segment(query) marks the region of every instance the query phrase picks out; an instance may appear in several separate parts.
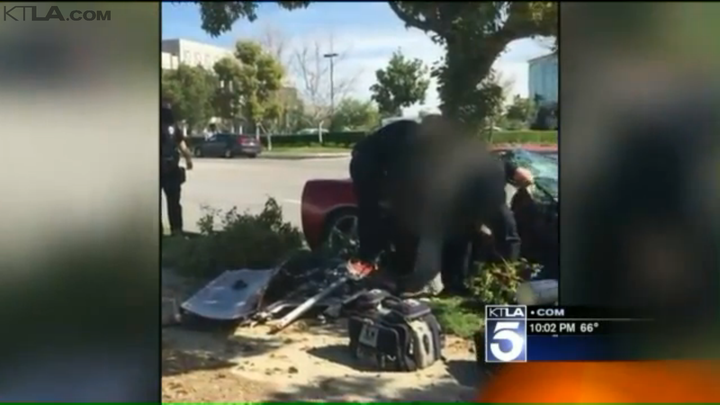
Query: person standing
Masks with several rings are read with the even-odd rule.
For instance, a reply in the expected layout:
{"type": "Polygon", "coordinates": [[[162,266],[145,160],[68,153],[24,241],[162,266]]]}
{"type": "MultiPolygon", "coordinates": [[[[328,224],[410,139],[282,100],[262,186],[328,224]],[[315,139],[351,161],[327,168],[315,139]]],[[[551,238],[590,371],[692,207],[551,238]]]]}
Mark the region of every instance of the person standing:
{"type": "Polygon", "coordinates": [[[172,108],[168,103],[164,103],[161,107],[160,171],[160,183],[161,189],[165,195],[171,232],[173,236],[179,236],[183,234],[183,224],[182,207],[180,203],[182,185],[186,179],[185,168],[180,166],[180,155],[184,157],[187,170],[192,170],[193,166],[192,157],[183,135],[178,129],[172,108]]]}

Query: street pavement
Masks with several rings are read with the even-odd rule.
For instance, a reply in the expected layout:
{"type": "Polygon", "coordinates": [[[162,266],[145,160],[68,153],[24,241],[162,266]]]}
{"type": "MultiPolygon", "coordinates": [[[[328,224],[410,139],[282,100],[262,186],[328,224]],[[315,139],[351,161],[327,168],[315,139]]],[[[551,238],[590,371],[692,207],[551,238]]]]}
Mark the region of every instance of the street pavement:
{"type": "MultiPolygon", "coordinates": [[[[236,206],[240,212],[247,210],[255,214],[261,212],[268,197],[274,197],[283,209],[284,219],[301,228],[300,210],[302,189],[307,180],[321,178],[348,178],[349,157],[343,158],[324,158],[295,160],[249,159],[245,158],[227,159],[199,158],[194,160],[194,169],[188,172],[188,179],[182,190],[182,199],[185,227],[185,231],[198,232],[197,222],[205,213],[203,207],[218,209],[224,212],[236,206]]],[[[165,201],[163,196],[162,209],[163,223],[168,227],[165,201]]],[[[515,191],[508,185],[508,200],[515,191]]]]}
{"type": "MultiPolygon", "coordinates": [[[[292,160],[250,159],[245,158],[227,159],[199,158],[194,160],[194,169],[188,172],[188,178],[182,189],[182,199],[185,227],[186,231],[198,231],[197,222],[204,214],[202,207],[206,206],[226,211],[235,206],[240,211],[248,210],[252,213],[260,213],[268,197],[274,197],[282,207],[285,219],[300,228],[300,202],[302,190],[306,181],[315,178],[348,178],[349,157],[343,158],[331,158],[292,160]]],[[[162,208],[164,225],[168,227],[165,201],[163,196],[162,208]]]]}

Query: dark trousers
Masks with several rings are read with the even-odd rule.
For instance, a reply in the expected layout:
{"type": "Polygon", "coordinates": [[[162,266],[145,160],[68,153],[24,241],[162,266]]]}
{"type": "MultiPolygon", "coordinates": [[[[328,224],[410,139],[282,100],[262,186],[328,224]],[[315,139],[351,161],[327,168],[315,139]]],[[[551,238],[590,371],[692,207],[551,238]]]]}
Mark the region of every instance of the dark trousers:
{"type": "MultiPolygon", "coordinates": [[[[423,249],[417,252],[414,265],[414,272],[406,277],[402,282],[402,288],[409,291],[415,291],[421,289],[428,283],[440,272],[443,283],[448,289],[461,289],[464,285],[465,281],[468,276],[471,259],[472,246],[474,229],[468,228],[464,230],[456,230],[441,237],[427,235],[422,243],[417,239],[416,244],[416,249],[423,249]]],[[[493,233],[496,251],[505,261],[512,262],[518,261],[520,257],[521,242],[513,213],[507,205],[503,204],[488,217],[487,225],[493,233]]]]}
{"type": "Polygon", "coordinates": [[[381,170],[371,161],[358,153],[350,162],[350,173],[356,198],[358,211],[358,230],[359,246],[358,259],[369,262],[375,262],[386,244],[385,234],[383,224],[383,212],[380,205],[381,197],[381,187],[383,179],[381,170]]]}
{"type": "Polygon", "coordinates": [[[441,260],[441,275],[444,286],[451,289],[461,289],[465,284],[471,260],[471,245],[473,238],[472,229],[468,229],[467,232],[452,235],[447,237],[444,242],[441,260]]]}
{"type": "Polygon", "coordinates": [[[182,207],[180,203],[181,197],[181,187],[185,180],[184,177],[184,170],[180,168],[174,168],[161,172],[161,189],[165,195],[167,206],[167,210],[172,234],[182,233],[183,227],[182,207]]]}
{"type": "Polygon", "coordinates": [[[486,224],[492,232],[496,250],[502,259],[509,262],[515,262],[520,259],[521,247],[521,240],[518,232],[517,225],[513,212],[506,204],[501,204],[492,214],[486,224]]]}

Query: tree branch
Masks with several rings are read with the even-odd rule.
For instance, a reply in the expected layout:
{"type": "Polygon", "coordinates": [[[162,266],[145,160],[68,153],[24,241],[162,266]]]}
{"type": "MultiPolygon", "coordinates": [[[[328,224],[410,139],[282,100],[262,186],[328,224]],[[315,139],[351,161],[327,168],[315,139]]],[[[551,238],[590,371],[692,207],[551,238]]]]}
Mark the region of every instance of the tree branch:
{"type": "Polygon", "coordinates": [[[556,33],[557,21],[554,28],[552,23],[549,24],[535,21],[527,15],[533,11],[530,8],[530,3],[522,2],[511,2],[508,11],[509,16],[502,28],[497,34],[508,42],[520,39],[531,37],[536,35],[543,36],[554,36],[556,33]]]}
{"type": "Polygon", "coordinates": [[[406,27],[412,27],[417,28],[424,31],[431,31],[431,25],[426,21],[422,21],[414,17],[409,16],[404,10],[400,7],[399,2],[393,1],[389,1],[388,4],[393,12],[405,23],[406,27]]]}

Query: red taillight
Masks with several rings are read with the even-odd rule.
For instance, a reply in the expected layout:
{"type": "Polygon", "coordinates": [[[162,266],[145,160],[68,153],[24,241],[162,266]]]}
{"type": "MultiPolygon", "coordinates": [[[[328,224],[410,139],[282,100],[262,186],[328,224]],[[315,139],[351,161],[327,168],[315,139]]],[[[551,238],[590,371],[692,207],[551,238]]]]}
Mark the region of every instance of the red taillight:
{"type": "Polygon", "coordinates": [[[245,137],[241,137],[237,139],[239,143],[244,145],[251,144],[255,143],[255,140],[253,138],[245,137]]]}

